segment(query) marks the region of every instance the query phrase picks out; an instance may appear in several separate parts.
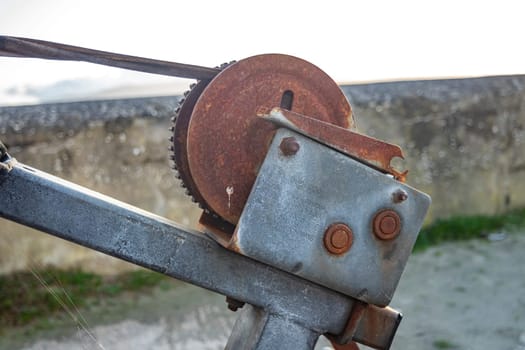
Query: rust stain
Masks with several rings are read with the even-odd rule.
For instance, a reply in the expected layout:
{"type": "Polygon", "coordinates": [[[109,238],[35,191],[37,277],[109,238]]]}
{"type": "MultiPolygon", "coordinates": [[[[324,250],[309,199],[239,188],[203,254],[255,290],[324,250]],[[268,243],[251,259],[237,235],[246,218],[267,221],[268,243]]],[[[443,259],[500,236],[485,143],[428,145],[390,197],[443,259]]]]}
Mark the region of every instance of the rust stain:
{"type": "Polygon", "coordinates": [[[268,54],[248,58],[237,62],[226,68],[213,79],[204,89],[195,104],[188,127],[186,147],[189,172],[203,204],[228,222],[236,224],[239,218],[276,129],[274,125],[258,118],[257,114],[264,110],[270,110],[281,105],[284,94],[293,95],[293,101],[287,101],[295,112],[312,116],[324,122],[344,128],[354,128],[350,104],[337,84],[325,73],[315,66],[301,59],[286,55],[268,54]],[[233,186],[236,194],[229,199],[224,193],[226,186],[233,186]]]}
{"type": "Polygon", "coordinates": [[[299,151],[300,147],[300,146],[295,137],[285,137],[287,138],[283,138],[280,144],[280,149],[284,156],[290,156],[295,154],[299,151]]]}
{"type": "Polygon", "coordinates": [[[404,159],[403,153],[400,147],[332,124],[322,120],[315,119],[309,116],[279,108],[275,108],[271,114],[259,115],[263,118],[271,119],[273,113],[282,115],[286,120],[285,122],[304,134],[346,154],[372,165],[389,174],[393,175],[396,180],[405,182],[407,172],[399,172],[391,166],[392,159],[398,157],[404,159]]]}
{"type": "Polygon", "coordinates": [[[375,305],[358,302],[353,307],[346,325],[344,331],[340,334],[336,336],[332,335],[326,335],[336,350],[341,350],[358,349],[356,342],[378,349],[389,349],[398,327],[402,318],[401,314],[395,310],[389,307],[379,307],[375,305]]]}
{"type": "Polygon", "coordinates": [[[381,240],[390,240],[395,238],[399,235],[401,228],[401,220],[399,214],[393,210],[389,209],[385,209],[378,212],[374,217],[372,225],[374,234],[381,240]]]}
{"type": "Polygon", "coordinates": [[[368,310],[369,304],[356,300],[355,300],[348,320],[342,333],[336,336],[331,335],[327,335],[327,337],[331,342],[335,349],[341,350],[358,349],[356,344],[351,341],[356,331],[360,324],[363,317],[368,310]]]}
{"type": "Polygon", "coordinates": [[[329,226],[326,230],[323,239],[326,250],[330,253],[334,255],[341,255],[347,252],[351,247],[353,243],[353,233],[349,226],[343,223],[334,223],[329,226]]]}

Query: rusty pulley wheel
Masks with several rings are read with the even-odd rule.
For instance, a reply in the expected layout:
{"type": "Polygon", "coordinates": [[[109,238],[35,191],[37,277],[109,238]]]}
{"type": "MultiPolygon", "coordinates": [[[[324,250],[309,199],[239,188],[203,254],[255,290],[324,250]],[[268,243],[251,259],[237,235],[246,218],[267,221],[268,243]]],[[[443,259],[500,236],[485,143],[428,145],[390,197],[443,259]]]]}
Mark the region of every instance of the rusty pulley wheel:
{"type": "Polygon", "coordinates": [[[185,185],[196,200],[206,209],[233,224],[237,223],[272,138],[275,132],[275,126],[256,117],[258,112],[276,107],[282,107],[345,128],[354,128],[354,123],[349,103],[337,84],[325,73],[315,66],[301,59],[286,55],[269,54],[251,57],[234,63],[227,67],[205,86],[201,84],[181,107],[184,115],[185,122],[175,126],[174,139],[175,157],[180,165],[179,172],[185,185]]]}

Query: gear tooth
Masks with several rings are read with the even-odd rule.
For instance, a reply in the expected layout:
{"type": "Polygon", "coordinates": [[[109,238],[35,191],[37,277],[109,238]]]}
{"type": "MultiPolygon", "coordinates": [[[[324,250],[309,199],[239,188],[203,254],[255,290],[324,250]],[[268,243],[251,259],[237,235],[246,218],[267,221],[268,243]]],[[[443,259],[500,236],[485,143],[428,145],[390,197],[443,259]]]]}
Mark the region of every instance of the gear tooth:
{"type": "MultiPolygon", "coordinates": [[[[175,177],[180,180],[179,185],[185,190],[185,194],[189,196],[192,202],[197,203],[198,207],[207,213],[217,218],[219,217],[207,208],[205,201],[201,199],[197,200],[193,195],[191,185],[189,189],[185,182],[185,178],[187,181],[192,180],[185,177],[191,175],[185,174],[179,170],[177,162],[178,157],[176,157],[175,141],[175,131],[177,127],[177,120],[181,114],[182,108],[192,90],[202,81],[198,80],[197,83],[192,83],[187,91],[185,91],[179,100],[177,106],[174,110],[174,114],[171,119],[172,125],[169,130],[172,134],[169,139],[171,144],[169,148],[170,153],[170,158],[173,162],[172,167],[175,172],[175,177]]],[[[230,61],[232,62],[222,64],[215,68],[223,69],[236,61],[230,61]]],[[[181,120],[185,120],[183,119],[189,116],[183,115],[181,120]]],[[[192,112],[185,109],[183,113],[192,112]]],[[[203,84],[207,84],[206,80],[203,84]]]]}

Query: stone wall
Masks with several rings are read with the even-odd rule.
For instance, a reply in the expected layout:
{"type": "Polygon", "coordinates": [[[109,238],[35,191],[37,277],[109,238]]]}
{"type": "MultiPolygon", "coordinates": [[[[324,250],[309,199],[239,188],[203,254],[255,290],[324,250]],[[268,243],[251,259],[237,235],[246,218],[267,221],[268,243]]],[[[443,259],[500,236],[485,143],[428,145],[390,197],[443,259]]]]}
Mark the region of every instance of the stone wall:
{"type": "MultiPolygon", "coordinates": [[[[408,183],[430,194],[434,200],[427,220],[463,214],[492,214],[525,205],[525,76],[383,83],[342,86],[353,107],[359,130],[367,134],[402,146],[407,160],[402,164],[409,169],[408,183]]],[[[200,210],[184,194],[173,174],[168,157],[170,118],[178,100],[177,96],[139,99],[98,101],[0,108],[0,138],[19,161],[194,228],[200,210]]],[[[111,273],[131,268],[131,265],[1,219],[0,224],[0,273],[50,264],[67,267],[78,266],[103,273],[111,273]]]]}

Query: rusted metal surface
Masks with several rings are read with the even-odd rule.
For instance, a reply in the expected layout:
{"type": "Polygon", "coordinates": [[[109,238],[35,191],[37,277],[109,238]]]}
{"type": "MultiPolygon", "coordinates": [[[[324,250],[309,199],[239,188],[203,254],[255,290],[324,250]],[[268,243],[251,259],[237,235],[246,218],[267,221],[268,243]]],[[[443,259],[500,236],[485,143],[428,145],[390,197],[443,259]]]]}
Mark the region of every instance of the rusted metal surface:
{"type": "Polygon", "coordinates": [[[343,350],[360,349],[354,341],[378,349],[389,349],[402,318],[402,314],[395,310],[389,307],[382,308],[374,305],[361,302],[356,302],[353,306],[346,325],[342,333],[337,335],[327,335],[335,350],[343,350]],[[366,339],[363,339],[363,335],[366,335],[366,339]]]}
{"type": "Polygon", "coordinates": [[[408,195],[407,192],[401,189],[397,189],[393,194],[393,202],[397,204],[405,201],[408,199],[408,195]]]}
{"type": "Polygon", "coordinates": [[[56,60],[82,61],[97,64],[150,73],[163,75],[197,79],[211,79],[219,73],[220,69],[199,66],[152,59],[141,57],[132,56],[68,45],[46,41],[24,38],[5,36],[0,36],[0,56],[14,57],[37,58],[56,60]]]}
{"type": "Polygon", "coordinates": [[[297,141],[294,137],[287,137],[282,140],[280,145],[280,149],[285,156],[290,156],[295,154],[299,151],[300,147],[299,143],[297,141]]]}
{"type": "Polygon", "coordinates": [[[359,350],[359,348],[357,344],[355,342],[351,342],[343,345],[332,342],[332,347],[333,345],[334,350],[359,350]]]}
{"type": "Polygon", "coordinates": [[[398,181],[405,182],[407,172],[400,172],[393,168],[390,163],[394,157],[404,158],[402,151],[400,147],[341,127],[312,117],[305,113],[300,113],[296,111],[290,111],[280,108],[275,108],[268,114],[261,110],[259,112],[259,117],[273,122],[280,126],[286,127],[310,137],[359,160],[379,168],[381,170],[394,176],[398,181]]]}
{"type": "Polygon", "coordinates": [[[323,240],[325,247],[328,251],[330,253],[334,255],[340,255],[345,253],[351,248],[353,241],[353,233],[349,226],[343,223],[336,223],[329,226],[325,232],[323,240]]]}
{"type": "Polygon", "coordinates": [[[257,118],[258,111],[284,105],[299,113],[306,114],[323,121],[344,128],[350,128],[354,126],[350,105],[337,84],[327,75],[317,67],[303,60],[287,55],[268,54],[248,58],[235,63],[225,69],[210,82],[201,95],[194,107],[189,126],[187,144],[188,161],[191,175],[195,184],[205,201],[204,205],[230,223],[236,224],[249,194],[276,128],[271,124],[257,118]]]}
{"type": "Polygon", "coordinates": [[[333,344],[337,344],[342,345],[350,343],[362,319],[368,308],[369,304],[363,302],[357,301],[353,306],[348,320],[342,333],[336,336],[330,336],[329,340],[330,339],[333,344]]]}
{"type": "Polygon", "coordinates": [[[209,81],[202,80],[192,87],[185,96],[183,100],[180,101],[174,117],[174,125],[172,129],[173,133],[172,138],[171,155],[175,168],[177,175],[182,182],[182,186],[187,187],[187,194],[192,196],[195,201],[202,204],[204,200],[193,180],[190,174],[187,158],[187,131],[193,109],[197,100],[209,81]]]}
{"type": "Polygon", "coordinates": [[[223,220],[219,217],[207,211],[203,211],[199,219],[199,223],[204,227],[204,231],[208,234],[219,243],[224,246],[228,246],[232,237],[235,227],[235,226],[230,223],[223,220]]]}
{"type": "Polygon", "coordinates": [[[375,235],[379,238],[383,240],[389,240],[393,239],[398,236],[401,230],[401,220],[399,214],[392,210],[388,209],[381,211],[374,216],[373,223],[373,231],[375,235]]]}
{"type": "Polygon", "coordinates": [[[402,319],[402,314],[392,308],[388,307],[383,308],[369,304],[366,311],[363,315],[359,324],[356,328],[353,340],[362,344],[378,349],[389,349],[402,319]]]}

